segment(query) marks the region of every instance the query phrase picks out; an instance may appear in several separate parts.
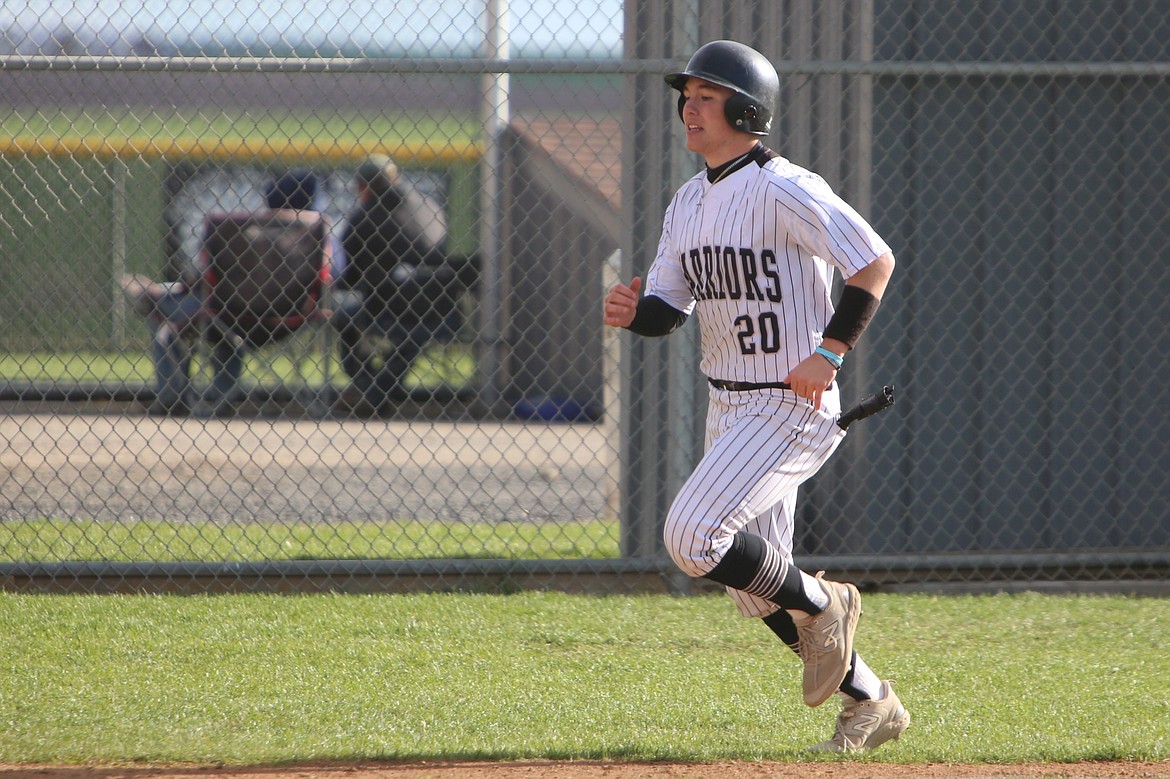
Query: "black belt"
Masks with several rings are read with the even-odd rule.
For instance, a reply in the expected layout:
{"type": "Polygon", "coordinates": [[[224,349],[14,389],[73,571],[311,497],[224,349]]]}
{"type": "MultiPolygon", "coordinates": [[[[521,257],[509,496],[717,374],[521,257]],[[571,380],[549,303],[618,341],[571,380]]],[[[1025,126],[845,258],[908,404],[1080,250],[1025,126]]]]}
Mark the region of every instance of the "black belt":
{"type": "Polygon", "coordinates": [[[726,381],[708,378],[708,382],[714,387],[721,390],[732,391],[745,391],[761,389],[774,389],[791,390],[791,386],[787,383],[783,382],[759,383],[726,381]]]}

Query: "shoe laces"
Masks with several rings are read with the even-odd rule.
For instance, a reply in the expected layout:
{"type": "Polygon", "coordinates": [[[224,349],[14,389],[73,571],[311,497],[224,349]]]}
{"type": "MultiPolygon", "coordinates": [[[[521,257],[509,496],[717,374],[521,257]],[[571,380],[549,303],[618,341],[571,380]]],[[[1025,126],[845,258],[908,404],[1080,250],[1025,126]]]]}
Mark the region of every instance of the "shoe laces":
{"type": "Polygon", "coordinates": [[[839,715],[839,720],[846,720],[854,717],[863,702],[853,698],[845,693],[839,692],[838,694],[842,701],[842,709],[839,715]]]}
{"type": "Polygon", "coordinates": [[[807,625],[798,627],[798,635],[800,639],[802,648],[806,645],[819,652],[825,652],[834,650],[838,643],[838,638],[834,632],[826,627],[819,627],[815,618],[807,625]]]}
{"type": "Polygon", "coordinates": [[[830,741],[843,751],[850,747],[849,727],[856,712],[856,707],[859,702],[842,693],[843,707],[837,718],[833,737],[830,741]]]}
{"type": "MultiPolygon", "coordinates": [[[[855,699],[843,692],[837,692],[842,701],[842,710],[839,714],[838,729],[846,722],[855,716],[865,701],[855,699]]],[[[893,679],[882,684],[887,696],[892,694],[893,679]],[[884,685],[889,684],[888,688],[884,685]]],[[[881,700],[885,700],[885,696],[879,699],[868,699],[874,701],[881,700]]]]}
{"type": "Polygon", "coordinates": [[[838,716],[833,741],[843,749],[850,748],[855,748],[860,744],[864,743],[869,734],[864,732],[857,732],[851,728],[854,724],[853,719],[860,709],[863,702],[854,699],[842,693],[843,707],[838,716]]]}

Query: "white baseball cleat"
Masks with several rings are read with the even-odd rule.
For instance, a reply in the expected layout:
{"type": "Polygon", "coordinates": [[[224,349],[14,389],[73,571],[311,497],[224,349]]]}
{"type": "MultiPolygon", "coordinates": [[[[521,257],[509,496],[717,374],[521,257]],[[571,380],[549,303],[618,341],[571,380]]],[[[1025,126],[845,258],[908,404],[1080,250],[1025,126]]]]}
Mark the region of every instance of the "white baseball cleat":
{"type": "Polygon", "coordinates": [[[835,734],[831,739],[810,747],[810,751],[846,753],[872,750],[889,740],[896,739],[906,730],[910,723],[910,716],[892,689],[892,682],[886,681],[882,684],[883,697],[876,700],[857,701],[842,693],[843,708],[838,716],[835,734]]]}
{"type": "Polygon", "coordinates": [[[793,617],[799,639],[799,653],[803,663],[803,693],[805,704],[814,707],[819,706],[837,691],[849,670],[852,658],[854,634],[861,611],[859,593],[855,585],[825,580],[823,570],[815,576],[829,596],[829,604],[821,613],[807,617],[793,617]]]}

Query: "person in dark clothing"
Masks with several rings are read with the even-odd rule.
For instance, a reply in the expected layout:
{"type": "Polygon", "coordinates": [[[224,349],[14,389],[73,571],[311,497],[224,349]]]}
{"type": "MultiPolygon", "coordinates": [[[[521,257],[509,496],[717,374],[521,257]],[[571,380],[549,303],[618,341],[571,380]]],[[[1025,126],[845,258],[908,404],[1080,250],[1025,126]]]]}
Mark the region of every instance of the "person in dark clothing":
{"type": "MultiPolygon", "coordinates": [[[[241,393],[239,383],[243,366],[243,350],[228,338],[217,339],[211,351],[212,383],[200,394],[192,385],[190,373],[193,338],[197,335],[199,319],[206,314],[205,290],[201,279],[191,282],[160,283],[142,276],[132,275],[121,278],[121,286],[134,307],[145,316],[151,333],[151,354],[155,370],[155,399],[147,408],[148,414],[182,416],[195,413],[229,414],[241,393]]],[[[316,176],[307,170],[295,169],[268,183],[263,191],[267,212],[313,212],[318,185],[316,176]]],[[[327,250],[325,261],[331,260],[327,250]]]]}
{"type": "Polygon", "coordinates": [[[436,305],[428,287],[435,283],[435,270],[444,263],[447,232],[446,216],[438,205],[401,181],[397,165],[388,157],[376,155],[365,160],[356,171],[358,205],[351,214],[341,240],[347,264],[336,286],[346,291],[339,295],[332,322],[339,333],[340,364],[352,382],[352,391],[342,396],[346,411],[373,413],[407,394],[402,381],[425,345],[449,324],[449,312],[436,305]]]}

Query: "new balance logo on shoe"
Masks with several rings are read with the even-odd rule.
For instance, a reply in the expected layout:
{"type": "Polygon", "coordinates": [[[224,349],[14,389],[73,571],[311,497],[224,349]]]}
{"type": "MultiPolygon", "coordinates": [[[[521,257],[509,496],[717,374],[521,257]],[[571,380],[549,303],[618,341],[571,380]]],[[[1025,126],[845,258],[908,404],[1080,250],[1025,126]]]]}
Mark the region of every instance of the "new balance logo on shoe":
{"type": "Polygon", "coordinates": [[[811,751],[846,753],[868,751],[874,749],[890,740],[897,739],[910,725],[910,716],[892,689],[892,682],[886,680],[882,685],[882,698],[874,700],[858,701],[842,694],[843,707],[838,717],[835,734],[831,739],[811,747],[811,751]]]}

